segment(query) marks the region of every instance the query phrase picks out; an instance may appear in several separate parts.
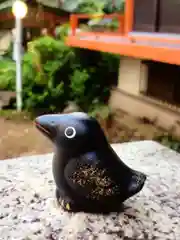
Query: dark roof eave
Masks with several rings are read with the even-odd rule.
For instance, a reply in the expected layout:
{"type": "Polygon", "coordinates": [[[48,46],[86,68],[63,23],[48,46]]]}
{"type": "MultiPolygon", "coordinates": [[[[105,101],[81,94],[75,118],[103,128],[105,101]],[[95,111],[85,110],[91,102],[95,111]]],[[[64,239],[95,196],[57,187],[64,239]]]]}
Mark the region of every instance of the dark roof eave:
{"type": "MultiPolygon", "coordinates": [[[[66,16],[70,14],[70,12],[65,10],[66,9],[60,9],[55,7],[51,7],[47,5],[42,4],[43,7],[46,11],[51,12],[57,15],[65,16],[66,14],[66,16]]],[[[7,10],[11,8],[12,6],[12,0],[8,0],[4,1],[5,0],[0,0],[0,12],[6,11],[7,10]]],[[[34,6],[39,4],[35,1],[31,1],[34,3],[28,5],[34,6]]]]}

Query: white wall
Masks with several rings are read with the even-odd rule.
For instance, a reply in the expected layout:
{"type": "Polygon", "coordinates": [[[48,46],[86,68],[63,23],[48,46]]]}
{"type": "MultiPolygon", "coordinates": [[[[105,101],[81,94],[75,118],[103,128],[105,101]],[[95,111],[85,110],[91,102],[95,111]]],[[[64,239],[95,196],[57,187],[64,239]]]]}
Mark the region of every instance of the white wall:
{"type": "Polygon", "coordinates": [[[7,30],[3,31],[0,31],[0,55],[4,53],[8,48],[10,46],[11,38],[12,40],[12,35],[10,30],[7,31],[7,30]]]}
{"type": "Polygon", "coordinates": [[[126,57],[122,57],[120,62],[119,73],[118,88],[126,92],[137,96],[141,92],[146,90],[147,84],[147,69],[146,65],[142,64],[142,61],[139,59],[130,58],[126,57]]]}
{"type": "Polygon", "coordinates": [[[165,128],[166,129],[170,129],[172,126],[175,127],[175,133],[180,136],[180,109],[173,109],[167,106],[167,104],[161,103],[155,99],[149,98],[141,93],[145,93],[147,88],[148,74],[148,67],[144,64],[143,64],[141,60],[126,57],[122,57],[120,65],[119,74],[119,78],[118,87],[111,92],[111,97],[109,103],[112,109],[120,109],[136,117],[147,117],[150,119],[157,119],[157,125],[165,128]]]}

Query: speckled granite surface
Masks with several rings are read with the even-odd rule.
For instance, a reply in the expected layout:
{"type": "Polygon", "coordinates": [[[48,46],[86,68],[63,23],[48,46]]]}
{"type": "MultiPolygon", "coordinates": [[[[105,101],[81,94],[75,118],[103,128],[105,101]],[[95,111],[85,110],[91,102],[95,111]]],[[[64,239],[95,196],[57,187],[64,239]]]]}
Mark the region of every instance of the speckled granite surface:
{"type": "Polygon", "coordinates": [[[122,239],[131,240],[180,240],[180,155],[154,142],[149,141],[139,142],[112,145],[118,153],[127,164],[136,169],[144,172],[149,176],[143,189],[139,194],[125,202],[126,209],[123,213],[117,214],[115,213],[108,216],[84,214],[80,213],[73,215],[67,213],[56,207],[54,200],[54,185],[51,170],[51,164],[52,154],[9,160],[0,162],[0,194],[1,198],[0,205],[0,239],[5,240],[11,239],[14,240],[42,240],[47,239],[51,240],[55,239],[74,240],[91,240],[95,239],[104,240],[122,239]]]}

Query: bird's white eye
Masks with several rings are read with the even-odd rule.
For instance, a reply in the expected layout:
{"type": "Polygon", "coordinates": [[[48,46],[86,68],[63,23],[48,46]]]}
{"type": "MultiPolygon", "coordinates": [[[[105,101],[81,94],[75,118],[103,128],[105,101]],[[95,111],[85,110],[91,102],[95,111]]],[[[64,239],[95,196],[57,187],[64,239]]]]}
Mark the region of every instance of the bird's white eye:
{"type": "Polygon", "coordinates": [[[67,127],[64,132],[65,136],[70,139],[75,137],[76,133],[76,131],[74,127],[67,127]]]}

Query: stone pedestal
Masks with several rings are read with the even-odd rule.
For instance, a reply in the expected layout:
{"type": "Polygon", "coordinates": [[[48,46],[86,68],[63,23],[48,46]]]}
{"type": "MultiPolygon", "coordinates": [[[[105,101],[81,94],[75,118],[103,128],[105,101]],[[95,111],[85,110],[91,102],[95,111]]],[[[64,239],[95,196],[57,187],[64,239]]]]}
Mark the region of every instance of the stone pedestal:
{"type": "Polygon", "coordinates": [[[160,240],[180,240],[180,227],[179,223],[180,215],[180,176],[179,172],[180,166],[180,155],[155,142],[148,141],[137,142],[112,145],[115,150],[125,163],[133,168],[146,173],[148,177],[143,190],[137,195],[125,202],[125,207],[124,212],[118,214],[116,213],[107,216],[78,213],[73,215],[63,211],[54,204],[54,191],[55,185],[52,176],[51,168],[52,160],[52,154],[26,157],[2,161],[0,163],[0,191],[1,195],[0,208],[0,239],[31,239],[35,240],[48,239],[64,239],[68,240],[85,239],[96,239],[109,240],[113,239],[160,240]]]}

